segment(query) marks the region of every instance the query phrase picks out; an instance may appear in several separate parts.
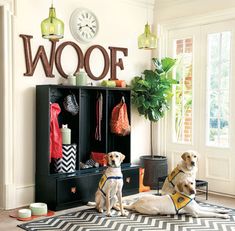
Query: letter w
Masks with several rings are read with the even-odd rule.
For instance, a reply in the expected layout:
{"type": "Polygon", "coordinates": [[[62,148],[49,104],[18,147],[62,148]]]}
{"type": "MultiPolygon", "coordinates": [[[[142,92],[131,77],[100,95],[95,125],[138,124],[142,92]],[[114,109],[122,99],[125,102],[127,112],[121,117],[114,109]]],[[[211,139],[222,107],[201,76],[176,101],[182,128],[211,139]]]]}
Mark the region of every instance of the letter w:
{"type": "Polygon", "coordinates": [[[23,40],[24,49],[26,65],[26,73],[24,73],[24,76],[33,76],[35,69],[40,58],[43,66],[43,68],[47,77],[54,77],[53,72],[52,74],[53,69],[53,65],[55,57],[55,53],[56,43],[58,40],[50,40],[52,44],[50,58],[50,63],[48,60],[45,50],[43,46],[39,46],[38,50],[33,61],[32,56],[32,54],[30,40],[34,36],[20,34],[20,36],[23,40]]]}

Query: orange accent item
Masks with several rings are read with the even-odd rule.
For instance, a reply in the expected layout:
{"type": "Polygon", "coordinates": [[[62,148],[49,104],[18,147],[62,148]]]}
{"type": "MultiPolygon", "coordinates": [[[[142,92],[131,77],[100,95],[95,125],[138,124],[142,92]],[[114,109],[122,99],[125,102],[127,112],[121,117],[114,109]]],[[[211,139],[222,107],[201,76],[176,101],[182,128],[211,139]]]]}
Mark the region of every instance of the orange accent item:
{"type": "Polygon", "coordinates": [[[126,83],[125,80],[115,80],[116,86],[117,87],[126,87],[126,83]]]}
{"type": "Polygon", "coordinates": [[[106,153],[95,152],[91,152],[91,159],[92,159],[96,162],[100,164],[102,166],[107,166],[107,164],[106,153]]]}
{"type": "Polygon", "coordinates": [[[139,192],[143,192],[150,191],[150,187],[149,186],[145,186],[143,185],[144,173],[144,168],[140,168],[139,171],[139,192]]]}
{"type": "Polygon", "coordinates": [[[117,135],[124,136],[128,135],[130,132],[130,126],[127,111],[127,106],[125,102],[125,98],[123,97],[122,97],[121,102],[113,108],[111,116],[110,124],[111,132],[117,135]]]}

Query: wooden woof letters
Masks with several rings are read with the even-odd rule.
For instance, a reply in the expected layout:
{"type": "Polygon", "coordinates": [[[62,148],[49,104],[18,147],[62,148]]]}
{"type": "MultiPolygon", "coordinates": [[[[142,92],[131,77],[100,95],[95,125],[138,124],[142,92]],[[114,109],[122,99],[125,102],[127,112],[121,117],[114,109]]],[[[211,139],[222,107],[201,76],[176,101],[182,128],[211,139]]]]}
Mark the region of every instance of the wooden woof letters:
{"type": "Polygon", "coordinates": [[[117,61],[117,52],[123,52],[124,56],[128,56],[128,48],[112,47],[108,47],[110,51],[110,58],[108,53],[105,48],[99,45],[94,45],[88,48],[84,56],[82,51],[80,47],[75,43],[71,41],[66,41],[59,45],[56,50],[56,47],[58,40],[50,40],[51,44],[50,59],[48,59],[47,55],[43,46],[40,45],[33,60],[32,56],[31,45],[30,41],[34,36],[21,34],[19,35],[23,40],[24,51],[25,57],[26,69],[26,73],[24,73],[24,76],[33,76],[35,70],[39,60],[40,59],[42,63],[44,71],[47,77],[51,78],[55,77],[53,73],[53,66],[55,61],[56,68],[62,77],[67,78],[68,75],[63,70],[61,62],[61,57],[63,50],[67,45],[73,47],[77,54],[78,60],[76,70],[74,74],[79,71],[79,69],[84,67],[89,77],[94,80],[100,80],[104,78],[107,74],[110,68],[110,80],[117,80],[116,72],[117,72],[116,68],[118,67],[122,70],[124,70],[123,60],[120,57],[117,61]],[[102,54],[104,61],[104,67],[102,73],[98,76],[93,75],[91,71],[90,64],[90,56],[94,49],[98,49],[102,54]]]}

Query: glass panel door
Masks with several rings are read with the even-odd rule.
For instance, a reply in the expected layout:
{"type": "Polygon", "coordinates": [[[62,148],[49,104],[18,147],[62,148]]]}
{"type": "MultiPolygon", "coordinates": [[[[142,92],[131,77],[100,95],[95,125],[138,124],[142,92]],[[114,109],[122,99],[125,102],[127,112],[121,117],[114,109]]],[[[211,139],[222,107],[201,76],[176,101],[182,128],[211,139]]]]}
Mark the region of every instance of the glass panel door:
{"type": "Polygon", "coordinates": [[[166,136],[161,136],[161,140],[160,145],[164,144],[165,149],[168,160],[169,171],[175,167],[181,159],[181,154],[185,151],[191,149],[198,151],[200,156],[198,164],[199,165],[197,179],[203,179],[209,182],[209,190],[225,194],[235,195],[235,132],[235,125],[234,121],[235,109],[235,104],[232,104],[232,99],[235,98],[235,91],[231,91],[235,86],[235,54],[234,49],[235,25],[235,21],[226,21],[228,22],[215,23],[196,27],[172,30],[169,31],[168,38],[168,50],[167,56],[178,58],[179,64],[175,72],[175,78],[179,79],[179,83],[174,89],[174,97],[172,101],[172,107],[169,113],[161,131],[165,131],[166,136]]]}

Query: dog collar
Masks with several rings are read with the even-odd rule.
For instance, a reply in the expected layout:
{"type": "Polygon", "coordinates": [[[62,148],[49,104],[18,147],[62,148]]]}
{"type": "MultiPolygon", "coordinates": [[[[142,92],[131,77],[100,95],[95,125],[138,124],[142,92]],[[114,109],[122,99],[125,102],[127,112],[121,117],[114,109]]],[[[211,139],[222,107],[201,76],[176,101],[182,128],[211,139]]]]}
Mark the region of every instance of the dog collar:
{"type": "Polygon", "coordinates": [[[106,165],[109,167],[114,168],[120,168],[121,166],[122,165],[115,167],[110,165],[106,165]]]}

